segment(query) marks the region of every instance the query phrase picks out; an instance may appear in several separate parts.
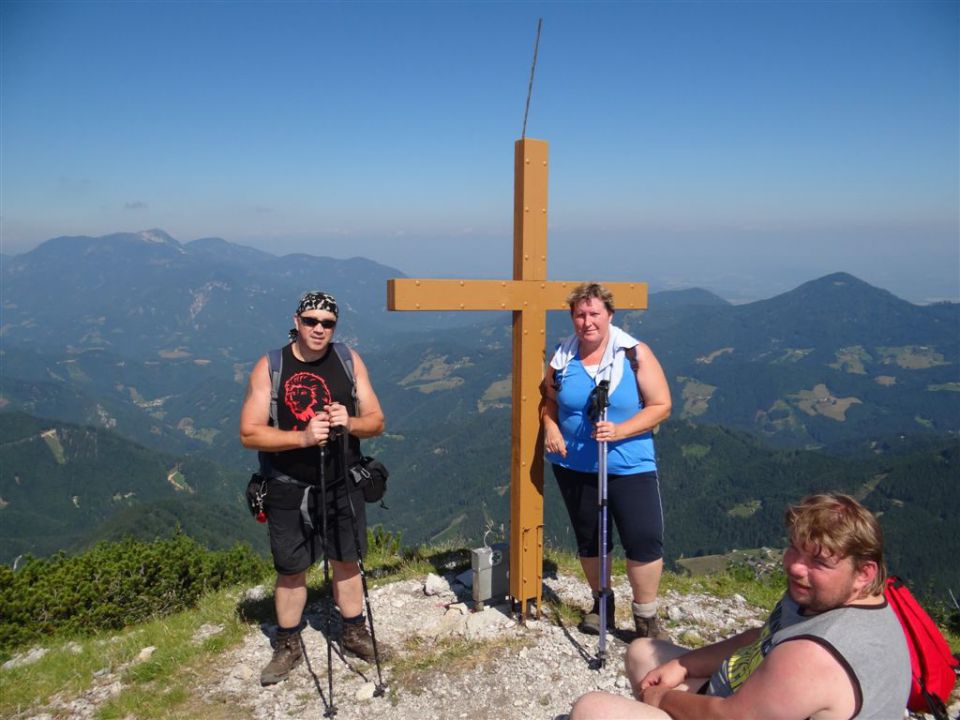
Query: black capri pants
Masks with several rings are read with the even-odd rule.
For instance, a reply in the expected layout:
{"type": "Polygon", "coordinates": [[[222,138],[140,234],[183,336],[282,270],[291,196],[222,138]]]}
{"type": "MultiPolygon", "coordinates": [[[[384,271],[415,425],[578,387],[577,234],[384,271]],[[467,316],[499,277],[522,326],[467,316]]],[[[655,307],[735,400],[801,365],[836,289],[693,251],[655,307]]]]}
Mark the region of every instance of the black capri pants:
{"type": "MultiPolygon", "coordinates": [[[[650,562],[663,558],[663,534],[664,526],[658,476],[655,471],[626,475],[608,474],[608,511],[616,526],[627,559],[637,562],[650,562]]],[[[553,464],[553,470],[574,530],[580,557],[599,557],[599,502],[598,497],[599,481],[597,473],[583,473],[553,464]]],[[[613,550],[612,532],[607,533],[607,554],[613,550]]]]}

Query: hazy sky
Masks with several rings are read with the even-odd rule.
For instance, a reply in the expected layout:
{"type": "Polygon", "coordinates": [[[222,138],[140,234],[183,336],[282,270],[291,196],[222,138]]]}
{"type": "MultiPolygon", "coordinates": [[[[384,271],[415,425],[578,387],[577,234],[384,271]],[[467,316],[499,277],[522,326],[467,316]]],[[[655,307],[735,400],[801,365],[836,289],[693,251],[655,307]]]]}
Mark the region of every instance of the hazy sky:
{"type": "Polygon", "coordinates": [[[960,38],[960,2],[938,1],[509,3],[133,2],[1,2],[0,206],[3,253],[23,253],[50,237],[162,228],[182,242],[211,235],[277,252],[369,257],[415,276],[509,277],[512,256],[513,142],[520,136],[537,20],[544,22],[527,135],[551,142],[549,276],[555,279],[649,280],[654,290],[699,284],[736,299],[763,296],[840,269],[913,300],[960,299],[960,38]]]}

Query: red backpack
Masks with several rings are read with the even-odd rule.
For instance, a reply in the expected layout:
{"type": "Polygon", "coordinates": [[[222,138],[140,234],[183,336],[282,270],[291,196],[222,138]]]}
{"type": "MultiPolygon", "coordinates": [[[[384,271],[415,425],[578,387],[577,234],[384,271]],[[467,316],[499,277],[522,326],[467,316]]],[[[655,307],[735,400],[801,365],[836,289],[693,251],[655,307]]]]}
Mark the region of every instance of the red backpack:
{"type": "Polygon", "coordinates": [[[907,705],[908,710],[933,714],[937,718],[947,719],[946,705],[956,680],[956,668],[960,663],[951,653],[949,646],[935,623],[922,607],[902,580],[894,576],[887,579],[885,597],[900,621],[907,641],[911,662],[912,682],[911,691],[907,705]]]}

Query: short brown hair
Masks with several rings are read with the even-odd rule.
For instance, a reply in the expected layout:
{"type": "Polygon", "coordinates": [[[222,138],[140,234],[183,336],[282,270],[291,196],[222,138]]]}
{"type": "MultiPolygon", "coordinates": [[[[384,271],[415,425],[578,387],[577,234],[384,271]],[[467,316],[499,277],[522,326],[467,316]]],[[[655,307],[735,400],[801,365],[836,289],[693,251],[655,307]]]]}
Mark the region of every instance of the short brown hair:
{"type": "Polygon", "coordinates": [[[866,561],[875,561],[878,569],[876,579],[864,590],[873,595],[882,592],[886,580],[887,572],[883,558],[883,532],[875,516],[851,496],[839,493],[822,493],[809,496],[788,508],[785,514],[785,523],[791,543],[799,547],[808,547],[842,558],[850,556],[858,569],[866,561]]]}
{"type": "Polygon", "coordinates": [[[600,300],[604,305],[609,313],[613,314],[615,311],[613,294],[601,284],[593,282],[579,284],[568,296],[567,300],[572,314],[577,304],[594,298],[600,300]]]}

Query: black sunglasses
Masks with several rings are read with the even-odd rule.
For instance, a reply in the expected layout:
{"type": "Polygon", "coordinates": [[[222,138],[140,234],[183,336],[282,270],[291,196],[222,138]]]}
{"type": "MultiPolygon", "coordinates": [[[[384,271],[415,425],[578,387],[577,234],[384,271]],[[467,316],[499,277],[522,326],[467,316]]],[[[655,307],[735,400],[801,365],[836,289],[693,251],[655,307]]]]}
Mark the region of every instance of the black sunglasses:
{"type": "Polygon", "coordinates": [[[300,321],[305,325],[312,328],[319,325],[328,330],[334,329],[338,321],[330,319],[323,319],[312,317],[300,316],[300,321]]]}

